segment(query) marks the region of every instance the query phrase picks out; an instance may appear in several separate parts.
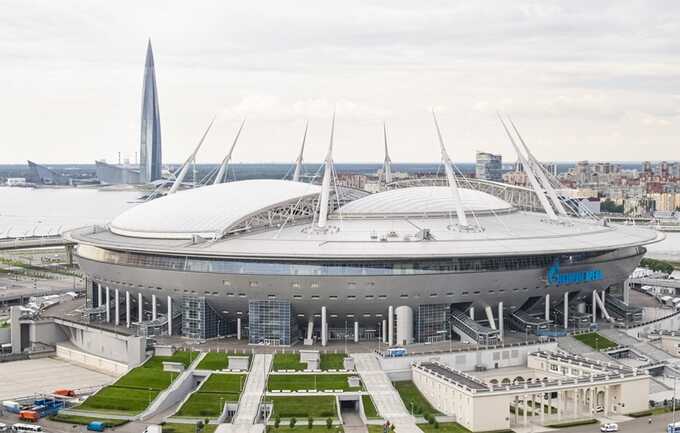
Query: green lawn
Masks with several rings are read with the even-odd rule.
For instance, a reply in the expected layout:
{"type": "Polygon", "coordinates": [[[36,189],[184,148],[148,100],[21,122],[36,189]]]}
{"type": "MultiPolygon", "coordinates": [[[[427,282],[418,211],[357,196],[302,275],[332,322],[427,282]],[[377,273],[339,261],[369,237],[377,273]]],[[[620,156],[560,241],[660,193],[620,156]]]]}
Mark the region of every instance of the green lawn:
{"type": "Polygon", "coordinates": [[[339,369],[344,369],[343,362],[344,358],[348,356],[344,353],[339,354],[322,353],[320,356],[320,370],[339,369]]]}
{"type": "Polygon", "coordinates": [[[328,396],[290,397],[270,397],[270,399],[273,403],[273,417],[279,416],[282,418],[288,418],[295,417],[299,419],[305,419],[310,416],[314,418],[325,418],[330,417],[337,418],[336,407],[336,401],[335,397],[328,396]]]}
{"type": "Polygon", "coordinates": [[[407,409],[410,412],[412,408],[415,415],[421,415],[426,413],[430,413],[436,415],[440,413],[432,407],[429,403],[422,395],[412,381],[398,381],[392,383],[400,395],[407,409]],[[412,401],[414,405],[410,405],[412,401]]]}
{"type": "Polygon", "coordinates": [[[369,395],[362,395],[362,400],[364,411],[366,418],[380,418],[372,400],[369,395]]]}
{"type": "MultiPolygon", "coordinates": [[[[196,433],[196,426],[193,424],[167,423],[163,424],[162,423],[163,433],[196,433]]],[[[218,425],[210,424],[203,427],[203,433],[213,433],[216,429],[218,425]]]]}
{"type": "Polygon", "coordinates": [[[440,423],[438,429],[430,424],[418,424],[418,427],[425,433],[470,433],[470,430],[469,430],[457,423],[452,422],[450,423],[440,423]]]}
{"type": "Polygon", "coordinates": [[[154,356],[141,366],[133,369],[112,385],[101,390],[95,395],[90,397],[82,404],[78,406],[78,410],[89,410],[113,413],[136,414],[144,410],[157,395],[171,384],[178,374],[163,371],[163,361],[181,362],[187,367],[196,356],[196,352],[178,352],[172,356],[154,356]]]}
{"type": "Polygon", "coordinates": [[[592,332],[590,333],[582,334],[573,336],[575,339],[587,345],[596,350],[608,349],[619,346],[616,343],[610,340],[596,332],[592,332]]]}
{"type": "Polygon", "coordinates": [[[294,370],[301,371],[307,368],[306,363],[301,363],[299,353],[280,353],[280,354],[274,354],[272,370],[294,370]]]}
{"type": "Polygon", "coordinates": [[[56,415],[50,416],[49,419],[53,421],[58,422],[81,425],[86,425],[93,421],[97,421],[104,422],[107,427],[114,427],[118,426],[123,425],[129,422],[128,420],[99,418],[70,415],[60,413],[56,415]]]}
{"type": "Polygon", "coordinates": [[[160,391],[156,390],[148,390],[110,386],[101,390],[96,394],[90,397],[76,409],[80,410],[111,413],[136,414],[144,410],[153,399],[157,396],[160,391]]]}
{"type": "Polygon", "coordinates": [[[358,391],[362,387],[349,387],[347,379],[350,376],[346,374],[294,374],[277,375],[273,374],[268,377],[268,390],[289,390],[293,391],[314,389],[319,390],[334,389],[341,389],[344,391],[358,391]]]}
{"type": "Polygon", "coordinates": [[[209,352],[197,366],[198,369],[211,370],[222,370],[228,368],[228,362],[229,356],[248,356],[252,360],[252,354],[236,353],[209,352]]]}
{"type": "Polygon", "coordinates": [[[246,378],[246,374],[212,374],[201,386],[197,392],[193,393],[189,399],[185,402],[176,414],[176,416],[183,417],[208,418],[218,418],[222,412],[223,407],[225,402],[235,402],[239,401],[241,390],[245,383],[246,378]]]}
{"type": "MultiPolygon", "coordinates": [[[[280,425],[279,428],[276,428],[272,425],[268,426],[266,431],[269,433],[333,433],[344,432],[344,429],[340,426],[333,426],[329,429],[325,426],[315,425],[310,429],[307,423],[307,419],[298,419],[295,428],[290,428],[287,424],[286,426],[280,425]]],[[[379,432],[382,433],[382,430],[379,432]]]]}
{"type": "Polygon", "coordinates": [[[240,394],[245,384],[247,378],[247,374],[213,374],[201,385],[200,392],[229,393],[240,394]]]}
{"type": "Polygon", "coordinates": [[[215,352],[211,352],[206,354],[202,361],[198,364],[197,368],[207,370],[220,370],[228,368],[228,355],[225,353],[215,352]]]}

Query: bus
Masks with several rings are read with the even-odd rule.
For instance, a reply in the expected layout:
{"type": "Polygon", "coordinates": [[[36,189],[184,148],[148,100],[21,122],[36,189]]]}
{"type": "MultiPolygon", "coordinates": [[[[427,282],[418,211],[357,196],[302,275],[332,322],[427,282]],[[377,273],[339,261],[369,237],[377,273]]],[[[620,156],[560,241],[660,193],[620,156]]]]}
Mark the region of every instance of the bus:
{"type": "Polygon", "coordinates": [[[394,348],[389,348],[387,351],[387,356],[390,357],[402,357],[407,355],[407,351],[405,348],[401,347],[392,347],[394,348]]]}
{"type": "Polygon", "coordinates": [[[674,422],[676,423],[672,423],[668,424],[667,429],[667,433],[680,433],[680,422],[674,422]]]}
{"type": "Polygon", "coordinates": [[[30,432],[28,433],[42,432],[43,430],[41,426],[40,425],[28,424],[17,423],[13,425],[13,427],[14,431],[18,433],[21,432],[30,432]]]}

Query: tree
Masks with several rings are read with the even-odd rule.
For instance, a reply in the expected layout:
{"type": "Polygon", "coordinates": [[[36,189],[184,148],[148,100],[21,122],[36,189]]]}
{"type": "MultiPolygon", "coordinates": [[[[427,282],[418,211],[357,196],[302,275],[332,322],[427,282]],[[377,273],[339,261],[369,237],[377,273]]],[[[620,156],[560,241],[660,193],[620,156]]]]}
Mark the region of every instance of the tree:
{"type": "Polygon", "coordinates": [[[308,428],[311,429],[313,428],[313,423],[314,421],[312,417],[310,417],[312,416],[308,417],[308,428]]]}
{"type": "Polygon", "coordinates": [[[274,424],[275,428],[278,428],[280,424],[280,416],[277,414],[275,418],[275,420],[274,424]]]}
{"type": "Polygon", "coordinates": [[[326,425],[327,429],[330,429],[332,427],[333,421],[329,416],[326,420],[326,425]]]}
{"type": "Polygon", "coordinates": [[[292,417],[289,422],[289,426],[291,429],[294,428],[297,421],[295,417],[292,417]]]}
{"type": "Polygon", "coordinates": [[[613,201],[608,198],[601,202],[600,204],[600,208],[602,212],[617,213],[623,213],[624,211],[624,205],[618,205],[613,201]]]}

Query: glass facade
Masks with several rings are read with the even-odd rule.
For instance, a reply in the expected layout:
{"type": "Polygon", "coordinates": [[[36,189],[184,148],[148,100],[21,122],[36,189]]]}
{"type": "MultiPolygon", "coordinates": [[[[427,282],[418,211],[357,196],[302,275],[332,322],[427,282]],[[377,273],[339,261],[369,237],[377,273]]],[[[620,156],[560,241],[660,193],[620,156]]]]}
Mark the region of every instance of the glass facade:
{"type": "Polygon", "coordinates": [[[417,342],[422,343],[446,340],[450,338],[450,326],[449,322],[450,308],[450,304],[420,304],[416,314],[416,338],[417,342]]]}
{"type": "Polygon", "coordinates": [[[248,318],[249,326],[249,343],[254,344],[281,345],[290,345],[298,336],[298,330],[294,320],[294,316],[290,302],[279,300],[251,300],[249,303],[249,314],[248,318]]]}
{"type": "Polygon", "coordinates": [[[289,261],[235,260],[146,254],[109,250],[87,245],[79,245],[77,254],[84,258],[107,263],[180,271],[256,275],[326,275],[330,276],[353,275],[361,276],[368,275],[400,275],[465,272],[500,271],[546,268],[557,260],[564,264],[574,264],[606,254],[612,251],[591,252],[565,255],[530,255],[520,256],[451,258],[424,260],[378,261],[333,261],[329,262],[305,261],[289,261]]]}
{"type": "Polygon", "coordinates": [[[184,296],[182,300],[182,335],[189,338],[208,339],[226,335],[228,331],[227,320],[215,311],[207,302],[205,297],[199,296],[184,296]]]}

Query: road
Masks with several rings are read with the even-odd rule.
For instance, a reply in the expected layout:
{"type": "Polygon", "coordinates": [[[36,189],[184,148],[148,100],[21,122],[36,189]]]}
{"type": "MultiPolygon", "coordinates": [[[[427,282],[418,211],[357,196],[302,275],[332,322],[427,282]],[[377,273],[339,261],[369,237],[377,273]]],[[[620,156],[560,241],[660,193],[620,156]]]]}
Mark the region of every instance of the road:
{"type": "MultiPolygon", "coordinates": [[[[647,417],[637,419],[618,424],[621,432],[640,433],[659,433],[666,432],[667,425],[672,422],[672,413],[667,414],[652,416],[652,423],[650,424],[647,417]]],[[[594,424],[590,425],[561,429],[558,431],[568,433],[590,433],[599,432],[599,424],[594,424]]],[[[676,412],[676,419],[680,421],[680,412],[676,412]]]]}

